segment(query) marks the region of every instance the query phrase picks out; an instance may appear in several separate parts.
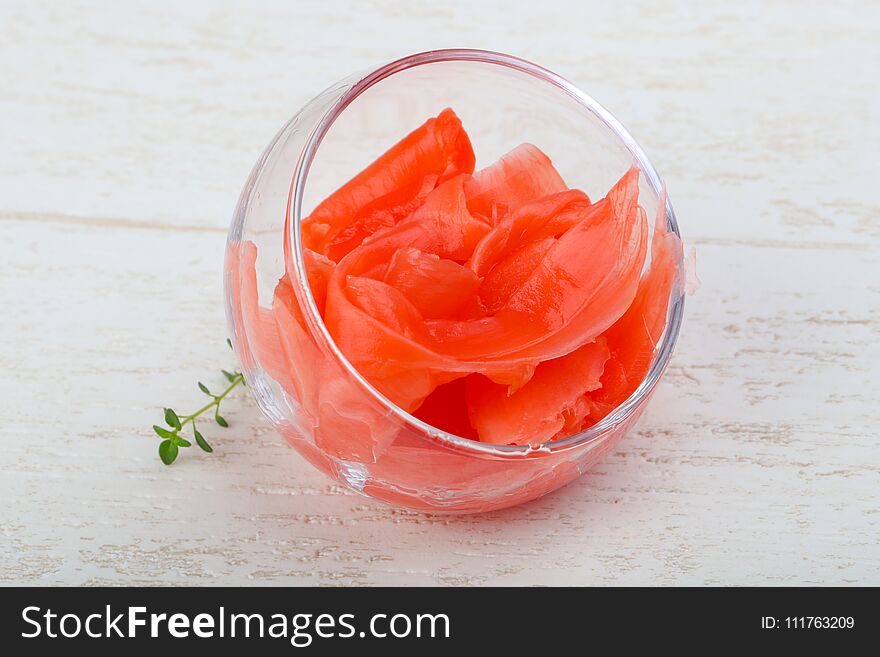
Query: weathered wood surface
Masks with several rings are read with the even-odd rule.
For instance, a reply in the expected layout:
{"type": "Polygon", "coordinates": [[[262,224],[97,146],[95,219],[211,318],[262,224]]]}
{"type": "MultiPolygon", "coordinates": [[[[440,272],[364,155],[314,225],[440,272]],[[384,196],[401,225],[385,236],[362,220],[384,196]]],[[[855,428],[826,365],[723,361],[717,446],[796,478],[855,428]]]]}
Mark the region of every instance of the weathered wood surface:
{"type": "Polygon", "coordinates": [[[761,2],[731,3],[524,3],[303,2],[253,3],[198,2],[40,3],[20,1],[0,3],[0,299],[5,310],[0,327],[0,582],[45,584],[747,584],[880,583],[880,187],[877,183],[880,140],[880,4],[761,2]],[[544,500],[486,517],[436,518],[387,508],[330,483],[285,446],[244,395],[230,403],[231,430],[211,430],[218,453],[210,457],[188,452],[170,469],[160,465],[149,428],[165,403],[191,407],[199,399],[193,383],[232,363],[226,347],[220,275],[225,229],[240,187],[259,152],[281,124],[309,97],[349,72],[408,52],[452,45],[483,47],[525,55],[576,81],[615,113],[645,146],[666,179],[688,242],[697,247],[702,288],[690,301],[678,353],[652,406],[635,432],[590,475],[544,500]]]}

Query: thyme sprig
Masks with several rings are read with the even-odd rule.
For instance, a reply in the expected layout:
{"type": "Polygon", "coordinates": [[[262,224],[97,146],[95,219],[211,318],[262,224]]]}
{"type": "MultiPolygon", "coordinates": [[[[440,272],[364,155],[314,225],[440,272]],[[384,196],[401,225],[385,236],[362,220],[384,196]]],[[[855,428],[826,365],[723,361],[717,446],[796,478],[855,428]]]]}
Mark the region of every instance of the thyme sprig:
{"type": "MultiPolygon", "coordinates": [[[[208,453],[213,452],[213,448],[198,429],[196,425],[196,419],[213,410],[213,419],[220,426],[226,428],[230,425],[220,413],[220,404],[238,385],[245,385],[243,375],[240,371],[230,372],[226,370],[220,370],[228,383],[224,390],[218,394],[214,394],[205,384],[199,381],[197,385],[200,391],[210,398],[209,402],[191,414],[181,415],[171,408],[164,408],[164,421],[168,428],[153,424],[153,431],[162,439],[158,449],[160,458],[164,464],[171,465],[177,458],[181,447],[186,448],[191,447],[192,443],[180,434],[186,425],[191,425],[193,437],[197,445],[204,451],[208,453]]],[[[226,340],[230,347],[232,342],[226,340]]]]}

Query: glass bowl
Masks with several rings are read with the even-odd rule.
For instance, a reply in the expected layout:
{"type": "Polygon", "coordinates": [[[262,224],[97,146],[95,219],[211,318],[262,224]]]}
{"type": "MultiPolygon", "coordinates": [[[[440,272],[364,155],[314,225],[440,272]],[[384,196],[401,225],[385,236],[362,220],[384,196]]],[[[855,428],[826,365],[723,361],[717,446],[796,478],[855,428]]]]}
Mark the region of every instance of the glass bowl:
{"type": "MultiPolygon", "coordinates": [[[[314,466],[356,491],[398,506],[433,512],[472,513],[502,508],[537,498],[574,480],[617,444],[639,418],[668,363],[679,332],[684,307],[680,284],[673,287],[665,330],[646,378],[628,399],[595,426],[564,439],[537,445],[497,445],[466,439],[428,425],[389,402],[354,369],[334,343],[324,325],[307,282],[298,226],[312,208],[405,134],[445,107],[453,107],[470,135],[480,167],[525,141],[544,149],[569,185],[583,189],[592,198],[601,198],[632,164],[640,169],[639,201],[649,216],[655,216],[663,195],[660,177],[638,144],[617,120],[585,93],[550,71],[512,56],[477,50],[439,50],[412,55],[367,72],[354,74],[321,93],[289,120],[260,156],[242,191],[229,232],[225,273],[227,312],[235,348],[248,385],[262,411],[284,438],[314,466]],[[286,275],[292,289],[290,303],[299,321],[277,322],[272,310],[274,285],[286,275]],[[273,342],[265,337],[274,331],[281,336],[273,342]]],[[[679,233],[669,198],[665,200],[667,229],[679,233]]]]}

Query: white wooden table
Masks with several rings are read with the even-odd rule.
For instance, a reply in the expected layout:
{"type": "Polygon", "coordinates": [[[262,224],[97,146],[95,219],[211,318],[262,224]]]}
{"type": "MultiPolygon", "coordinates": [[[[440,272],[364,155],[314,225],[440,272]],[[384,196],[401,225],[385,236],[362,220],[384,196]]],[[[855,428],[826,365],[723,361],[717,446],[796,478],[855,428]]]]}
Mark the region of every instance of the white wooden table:
{"type": "Polygon", "coordinates": [[[722,1],[716,5],[614,3],[415,3],[407,1],[266,3],[191,2],[43,3],[0,2],[0,299],[4,308],[0,337],[0,582],[35,584],[880,584],[880,155],[880,4],[722,1]],[[333,485],[282,443],[244,393],[228,404],[229,431],[213,427],[214,456],[188,450],[171,469],[160,464],[150,427],[166,404],[189,409],[200,399],[195,380],[220,385],[219,368],[236,366],[226,347],[220,283],[225,232],[239,190],[255,159],[279,126],[307,99],[348,72],[418,50],[455,45],[504,50],[539,62],[576,81],[615,113],[641,141],[666,179],[689,244],[697,246],[702,289],[689,301],[678,353],[647,415],[619,449],[580,481],[535,503],[483,517],[437,518],[389,508],[333,485]]]}

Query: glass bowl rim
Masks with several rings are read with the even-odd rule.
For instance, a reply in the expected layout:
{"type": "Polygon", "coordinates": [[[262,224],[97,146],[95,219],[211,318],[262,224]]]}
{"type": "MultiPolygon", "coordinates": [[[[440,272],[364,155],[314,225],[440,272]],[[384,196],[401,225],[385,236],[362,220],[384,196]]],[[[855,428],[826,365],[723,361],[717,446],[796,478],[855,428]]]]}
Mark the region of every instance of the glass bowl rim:
{"type": "MultiPolygon", "coordinates": [[[[496,65],[527,75],[554,86],[580,104],[604,124],[625,146],[658,197],[662,198],[663,183],[658,173],[642,148],[619,121],[590,96],[566,79],[545,68],[519,57],[488,50],[458,48],[425,51],[400,58],[363,74],[326,109],[309,133],[294,170],[288,199],[286,223],[290,228],[286,238],[291,249],[294,273],[307,301],[305,311],[344,370],[380,405],[407,425],[415,427],[423,438],[459,453],[505,460],[540,457],[563,452],[598,442],[628,420],[657,384],[671,357],[681,328],[684,300],[683,295],[673,298],[680,286],[674,286],[670,299],[672,306],[667,325],[648,373],[633,393],[598,423],[580,432],[556,441],[546,441],[538,445],[499,445],[461,437],[425,423],[396,405],[375,388],[349,361],[341,351],[327,329],[310,289],[302,255],[301,230],[303,195],[310,168],[322,141],[338,117],[362,93],[390,76],[418,66],[447,62],[466,62],[496,65]]],[[[680,237],[679,226],[668,194],[666,200],[667,227],[680,237]]],[[[683,271],[683,263],[679,262],[679,276],[683,271]]]]}

